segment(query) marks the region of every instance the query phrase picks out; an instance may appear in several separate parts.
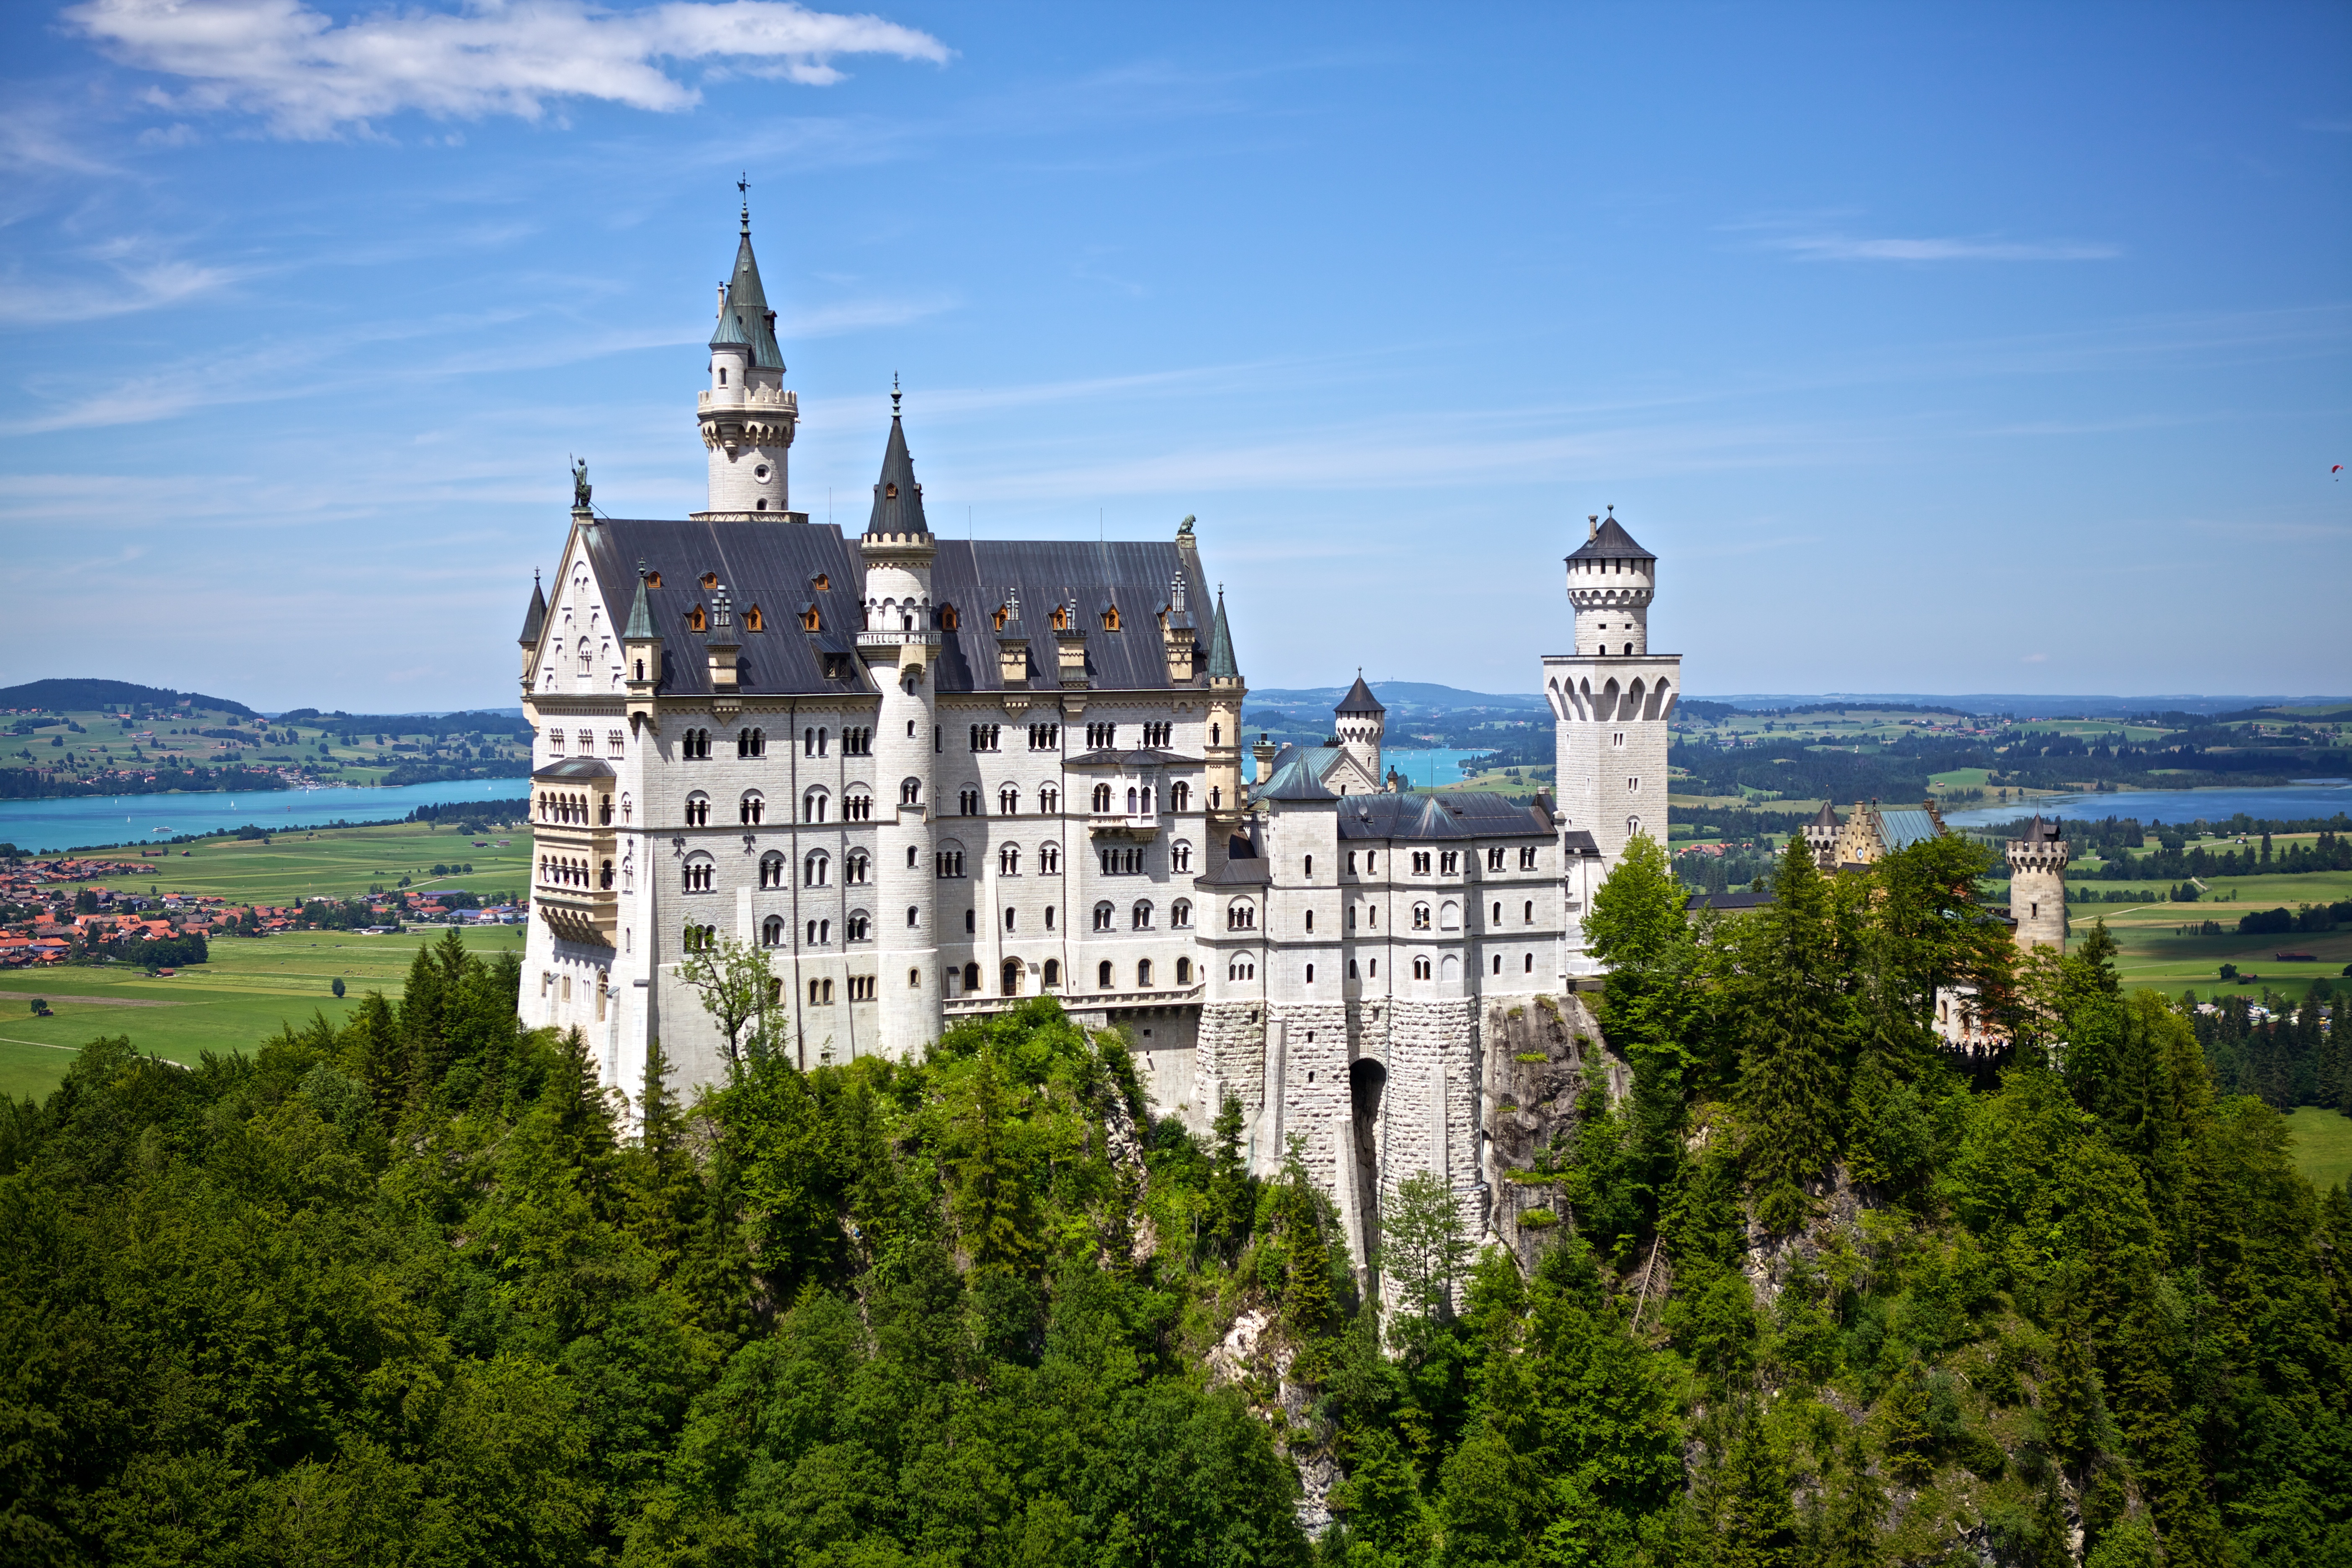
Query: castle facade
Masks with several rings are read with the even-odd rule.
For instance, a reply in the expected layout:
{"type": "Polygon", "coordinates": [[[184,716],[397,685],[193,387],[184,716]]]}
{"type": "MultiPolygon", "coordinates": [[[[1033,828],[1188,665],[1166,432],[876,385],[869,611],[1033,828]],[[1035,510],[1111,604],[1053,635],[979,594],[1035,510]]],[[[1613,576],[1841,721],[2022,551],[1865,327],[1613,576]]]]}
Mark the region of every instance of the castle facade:
{"type": "Polygon", "coordinates": [[[1254,750],[1255,777],[1244,779],[1243,680],[1223,593],[1213,598],[1191,518],[1165,540],[1087,542],[941,540],[931,531],[896,393],[866,529],[855,538],[792,509],[787,464],[798,416],[751,241],[747,209],[696,410],[709,463],[709,508],[681,520],[611,520],[593,510],[583,475],[549,592],[535,587],[520,639],[523,704],[533,728],[536,871],[521,1011],[527,1025],[581,1029],[609,1087],[634,1100],[656,1037],[680,1086],[725,1080],[731,1045],[686,970],[730,940],[765,956],[772,1037],[803,1067],[864,1055],[919,1056],[950,1024],[1050,994],[1085,1025],[1124,1028],[1156,1109],[1205,1132],[1228,1095],[1243,1103],[1253,1164],[1270,1173],[1294,1145],[1341,1207],[1359,1251],[1385,1194],[1420,1170],[1443,1175],[1476,1234],[1489,1194],[1481,1051],[1503,1016],[1596,974],[1581,934],[1591,895],[1633,836],[1666,837],[1667,724],[1680,690],[1679,658],[1647,648],[1656,562],[1610,516],[1566,560],[1575,650],[1542,661],[1556,724],[1558,798],[1409,795],[1381,768],[1384,710],[1360,679],[1338,708],[1328,746],[1254,750]]]}

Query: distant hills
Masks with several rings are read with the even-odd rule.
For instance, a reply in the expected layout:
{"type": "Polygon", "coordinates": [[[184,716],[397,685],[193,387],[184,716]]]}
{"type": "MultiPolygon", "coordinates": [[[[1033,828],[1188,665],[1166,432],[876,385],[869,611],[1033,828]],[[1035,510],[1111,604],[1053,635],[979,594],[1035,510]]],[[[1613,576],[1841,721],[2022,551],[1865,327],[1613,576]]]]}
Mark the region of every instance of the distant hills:
{"type": "Polygon", "coordinates": [[[134,706],[175,707],[184,702],[193,708],[228,712],[250,719],[261,716],[243,703],[211,696],[101,679],[47,679],[0,689],[0,709],[27,709],[56,712],[100,710],[134,706]]]}
{"type": "MultiPolygon", "coordinates": [[[[1499,713],[1540,713],[1547,710],[1546,700],[1539,695],[1481,693],[1433,683],[1391,680],[1367,683],[1386,709],[1402,715],[1481,711],[1499,713]]],[[[1318,689],[1252,689],[1249,694],[1250,704],[1278,708],[1320,708],[1327,712],[1339,701],[1350,687],[1342,685],[1318,689]]]]}

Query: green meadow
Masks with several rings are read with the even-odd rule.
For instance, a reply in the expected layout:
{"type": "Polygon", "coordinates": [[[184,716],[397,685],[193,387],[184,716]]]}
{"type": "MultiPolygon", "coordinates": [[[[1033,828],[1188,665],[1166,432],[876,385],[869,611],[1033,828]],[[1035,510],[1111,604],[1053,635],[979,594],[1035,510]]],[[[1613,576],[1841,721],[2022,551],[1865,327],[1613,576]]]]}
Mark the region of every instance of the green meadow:
{"type": "MultiPolygon", "coordinates": [[[[220,938],[210,942],[211,962],[181,969],[173,977],[152,979],[125,964],[0,972],[0,1090],[13,1097],[46,1095],[60,1079],[74,1053],[95,1037],[126,1035],[137,1049],[191,1065],[207,1052],[249,1051],[285,1024],[300,1026],[320,1011],[339,1026],[371,988],[396,996],[418,947],[440,940],[447,928],[431,927],[380,938],[330,931],[301,931],[253,939],[220,938]],[[34,1017],[30,1001],[45,998],[56,1016],[34,1017]],[[345,981],[345,997],[331,994],[335,979],[345,981]]],[[[487,957],[522,950],[526,927],[461,928],[466,945],[487,957]]]]}
{"type": "MultiPolygon", "coordinates": [[[[239,903],[288,904],[309,897],[351,898],[367,893],[373,886],[394,890],[404,876],[415,890],[460,888],[481,894],[524,891],[530,874],[533,843],[527,827],[464,837],[446,824],[395,824],[374,827],[299,829],[273,835],[269,841],[211,838],[175,847],[167,858],[146,861],[136,876],[100,878],[91,884],[130,890],[219,895],[239,903]],[[472,865],[472,873],[431,874],[434,865],[472,865]]],[[[139,846],[78,851],[89,858],[134,858],[139,846]]]]}
{"type": "Polygon", "coordinates": [[[2352,1176],[2352,1118],[2334,1110],[2308,1106],[2297,1108],[2286,1118],[2292,1140],[2292,1154],[2299,1171],[2315,1185],[2324,1188],[2340,1185],[2352,1176]]]}

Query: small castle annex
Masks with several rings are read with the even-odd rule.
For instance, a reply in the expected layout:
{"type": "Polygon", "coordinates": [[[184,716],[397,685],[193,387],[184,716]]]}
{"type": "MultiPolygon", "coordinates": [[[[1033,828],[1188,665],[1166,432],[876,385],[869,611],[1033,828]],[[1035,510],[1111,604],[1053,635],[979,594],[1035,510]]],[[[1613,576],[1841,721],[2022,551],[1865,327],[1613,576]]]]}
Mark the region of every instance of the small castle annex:
{"type": "Polygon", "coordinates": [[[1407,795],[1382,767],[1383,708],[1360,679],[1336,710],[1331,745],[1255,752],[1255,780],[1242,773],[1244,680],[1226,606],[1188,518],[1169,538],[1093,542],[942,540],[932,532],[896,391],[865,531],[854,537],[793,509],[788,477],[798,410],[753,252],[747,205],[695,410],[709,472],[708,509],[671,521],[604,518],[579,472],[569,531],[545,589],[535,586],[520,640],[522,700],[532,726],[537,864],[522,1009],[527,1024],[582,1030],[609,1086],[633,1098],[656,1036],[684,1084],[723,1079],[729,1044],[679,966],[724,937],[764,951],[773,976],[771,1009],[799,1063],[920,1053],[951,1022],[1050,994],[1083,1022],[1125,1028],[1155,1106],[1206,1131],[1225,1095],[1241,1100],[1256,1168],[1271,1172],[1296,1138],[1359,1244],[1384,1196],[1422,1169],[1443,1174],[1475,1233],[1490,1221],[1486,1041],[1538,996],[1564,997],[1596,971],[1580,936],[1590,898],[1634,835],[1665,836],[1668,722],[1680,690],[1679,658],[1647,646],[1657,563],[1613,517],[1595,517],[1566,563],[1574,651],[1544,658],[1539,678],[1555,714],[1558,798],[1407,795]]]}

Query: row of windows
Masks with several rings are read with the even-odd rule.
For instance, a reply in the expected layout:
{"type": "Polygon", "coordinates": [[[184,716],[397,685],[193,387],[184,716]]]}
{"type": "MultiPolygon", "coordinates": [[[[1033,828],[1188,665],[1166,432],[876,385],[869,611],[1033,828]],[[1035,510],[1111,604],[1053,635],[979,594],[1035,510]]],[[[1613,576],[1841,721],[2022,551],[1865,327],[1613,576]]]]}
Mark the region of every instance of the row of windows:
{"type": "MultiPolygon", "coordinates": [[[[1378,979],[1379,962],[1376,958],[1361,961],[1351,959],[1347,962],[1348,980],[1378,979]]],[[[1247,955],[1237,955],[1229,962],[1228,978],[1234,981],[1253,980],[1255,976],[1255,960],[1247,955]]],[[[1436,978],[1436,966],[1428,955],[1416,955],[1412,961],[1412,974],[1416,981],[1436,978]]],[[[1459,959],[1449,953],[1442,958],[1444,978],[1450,980],[1458,975],[1459,959]]],[[[1303,984],[1312,985],[1316,979],[1316,964],[1303,964],[1303,984]]],[[[1492,956],[1492,973],[1503,974],[1506,962],[1500,953],[1492,956]]],[[[1533,973],[1535,955],[1530,952],[1523,954],[1523,973],[1533,973]]]]}
{"type": "MultiPolygon", "coordinates": [[[[805,856],[803,861],[803,886],[824,887],[830,883],[831,854],[823,850],[814,850],[805,856]]],[[[774,889],[785,887],[785,856],[771,851],[760,859],[758,886],[762,889],[774,889]]],[[[845,885],[862,885],[869,879],[870,859],[864,850],[852,850],[844,858],[844,881],[845,885]]]]}
{"type": "MultiPolygon", "coordinates": [[[[1140,900],[1134,902],[1129,910],[1129,930],[1139,931],[1152,930],[1155,911],[1153,903],[1148,900],[1140,900]]],[[[1118,910],[1112,902],[1106,900],[1097,903],[1093,910],[1093,930],[1098,932],[1109,932],[1117,928],[1118,910]]],[[[1170,906],[1169,923],[1171,929],[1190,930],[1192,924],[1192,906],[1190,900],[1179,899],[1170,906]]],[[[1007,910],[1007,930],[1012,929],[1011,919],[1013,911],[1007,910]]]]}
{"type": "MultiPolygon", "coordinates": [[[[983,994],[983,972],[977,962],[946,969],[943,974],[943,994],[950,996],[983,994]]],[[[997,994],[1013,997],[1024,994],[1028,966],[1019,958],[1006,958],[999,969],[997,994]]],[[[1041,988],[1051,991],[1063,984],[1060,960],[1048,958],[1040,966],[1041,988]]],[[[1107,959],[1097,965],[1097,989],[1107,991],[1120,988],[1118,967],[1107,959]]],[[[1157,984],[1154,961],[1143,958],[1136,963],[1134,989],[1152,989],[1157,984]]],[[[1174,985],[1181,987],[1194,984],[1195,966],[1190,958],[1177,958],[1172,967],[1174,985]]]]}
{"type": "MultiPolygon", "coordinates": [[[[588,795],[562,792],[541,792],[537,798],[537,820],[551,824],[585,826],[591,822],[591,808],[588,795]]],[[[611,796],[600,796],[594,810],[594,819],[599,825],[610,826],[614,817],[614,804],[611,796]]]]}
{"type": "MultiPolygon", "coordinates": [[[[549,755],[560,758],[567,756],[567,732],[561,728],[551,727],[545,732],[549,755]]],[[[587,759],[595,756],[595,732],[587,728],[576,731],[576,750],[568,753],[587,759]]],[[[616,729],[606,731],[606,756],[615,759],[624,758],[625,751],[625,731],[616,729]]]]}

